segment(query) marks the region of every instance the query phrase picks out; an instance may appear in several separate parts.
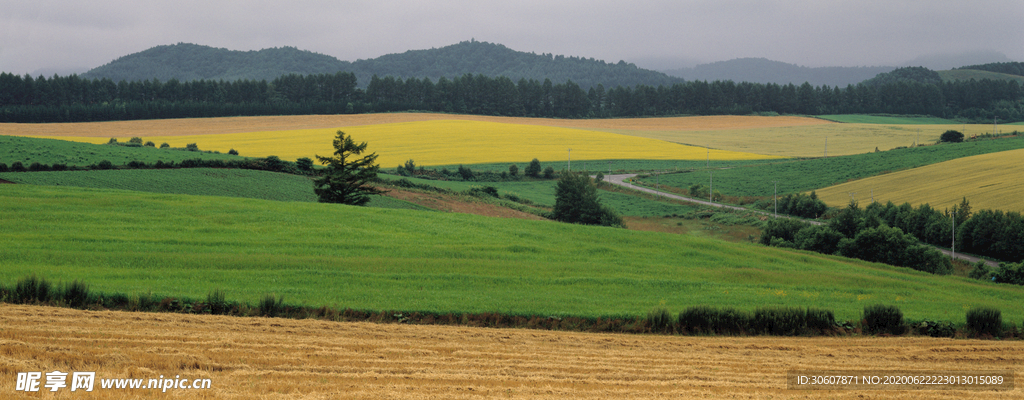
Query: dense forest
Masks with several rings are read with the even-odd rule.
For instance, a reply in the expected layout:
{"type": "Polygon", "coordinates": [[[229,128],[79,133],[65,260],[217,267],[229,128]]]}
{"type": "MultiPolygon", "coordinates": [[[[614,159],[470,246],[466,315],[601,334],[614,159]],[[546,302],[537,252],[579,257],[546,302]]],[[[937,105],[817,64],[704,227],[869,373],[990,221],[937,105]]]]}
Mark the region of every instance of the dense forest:
{"type": "Polygon", "coordinates": [[[492,115],[567,118],[584,118],[771,113],[811,115],[869,113],[912,114],[977,121],[1024,121],[1024,91],[1017,82],[997,80],[934,82],[931,71],[919,67],[899,69],[880,75],[877,82],[849,85],[845,88],[812,85],[737,83],[730,81],[692,81],[656,86],[643,85],[606,87],[599,83],[588,90],[572,80],[556,83],[549,79],[518,79],[467,74],[453,79],[371,77],[365,90],[357,87],[357,77],[352,73],[289,75],[267,80],[121,81],[116,83],[109,79],[84,79],[75,75],[47,78],[0,73],[0,122],[64,122],[205,117],[383,112],[409,110],[492,115]]]}
{"type": "Polygon", "coordinates": [[[1009,74],[1011,75],[1024,76],[1024,62],[1004,62],[1000,63],[992,63],[988,64],[964,66],[956,69],[962,69],[981,70],[985,71],[1009,74]]]}
{"type": "Polygon", "coordinates": [[[642,69],[626,62],[608,63],[601,60],[519,52],[501,45],[472,40],[436,49],[415,50],[352,62],[341,61],[333,57],[289,47],[249,51],[236,51],[184,43],[156,47],[120,58],[81,75],[85,79],[109,79],[113,81],[176,80],[183,82],[197,80],[272,80],[285,75],[334,74],[338,72],[349,72],[355,75],[360,88],[365,88],[373,75],[438,80],[443,77],[453,79],[466,75],[503,76],[517,81],[521,78],[559,82],[571,80],[585,89],[601,84],[608,86],[669,85],[683,81],[659,72],[642,69]]]}

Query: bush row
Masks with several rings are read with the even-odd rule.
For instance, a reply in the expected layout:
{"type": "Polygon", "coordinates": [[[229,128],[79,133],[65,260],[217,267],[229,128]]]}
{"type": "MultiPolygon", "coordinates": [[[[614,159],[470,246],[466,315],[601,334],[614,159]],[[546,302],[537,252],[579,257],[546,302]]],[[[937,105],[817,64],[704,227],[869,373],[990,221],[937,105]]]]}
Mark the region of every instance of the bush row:
{"type": "Polygon", "coordinates": [[[233,160],[205,159],[198,158],[183,160],[179,162],[158,160],[151,164],[136,160],[131,161],[122,166],[116,166],[108,160],[103,160],[95,164],[84,166],[69,165],[57,163],[50,165],[43,164],[36,162],[27,167],[20,162],[15,162],[9,167],[4,163],[0,163],[0,172],[72,171],[77,170],[143,169],[207,168],[229,168],[261,170],[303,175],[310,175],[314,173],[312,160],[308,158],[302,158],[293,163],[282,160],[276,156],[269,156],[265,158],[260,158],[233,160]]]}
{"type": "Polygon", "coordinates": [[[705,306],[688,307],[675,318],[664,308],[655,309],[645,316],[568,317],[490,313],[459,313],[376,311],[290,305],[284,303],[283,297],[267,293],[255,304],[227,300],[224,290],[213,290],[203,299],[163,297],[146,294],[99,293],[91,290],[87,284],[78,280],[63,284],[54,284],[33,274],[19,280],[11,287],[0,284],[0,302],[62,306],[83,309],[109,309],[137,311],[294,318],[316,318],[337,321],[360,321],[500,327],[599,332],[636,333],[746,335],[776,335],[780,336],[848,334],[860,331],[872,334],[902,335],[908,333],[938,337],[973,336],[983,338],[1021,338],[1021,333],[1013,323],[1004,324],[999,310],[986,307],[974,307],[966,313],[966,323],[960,332],[949,322],[922,321],[908,325],[898,307],[885,305],[866,306],[858,329],[851,323],[837,323],[832,311],[816,308],[770,307],[757,308],[753,313],[743,310],[705,306]]]}

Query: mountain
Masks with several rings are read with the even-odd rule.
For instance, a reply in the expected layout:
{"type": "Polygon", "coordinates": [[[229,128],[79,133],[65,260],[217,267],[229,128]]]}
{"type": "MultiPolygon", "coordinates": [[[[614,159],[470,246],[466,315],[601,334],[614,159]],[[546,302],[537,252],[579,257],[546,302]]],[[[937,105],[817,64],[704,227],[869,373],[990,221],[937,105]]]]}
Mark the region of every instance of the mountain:
{"type": "Polygon", "coordinates": [[[123,56],[105,65],[92,69],[80,76],[84,78],[95,79],[109,78],[114,81],[140,81],[150,79],[165,81],[173,78],[181,81],[202,80],[226,80],[230,81],[242,79],[263,80],[271,80],[282,75],[332,73],[351,67],[351,63],[338,60],[336,58],[290,47],[265,49],[257,51],[238,51],[186,43],[179,43],[175,45],[157,46],[141,52],[123,56]]]}
{"type": "Polygon", "coordinates": [[[763,58],[741,58],[730,60],[698,65],[692,68],[685,68],[663,71],[669,75],[689,80],[710,81],[716,80],[742,82],[787,84],[791,83],[797,85],[807,82],[815,86],[823,85],[844,87],[850,84],[855,84],[874,77],[879,74],[892,71],[896,67],[820,67],[814,68],[795,65],[763,58]]]}
{"type": "Polygon", "coordinates": [[[286,74],[332,74],[340,71],[355,73],[359,87],[365,87],[373,75],[407,78],[429,78],[435,81],[442,77],[453,78],[469,74],[493,77],[504,76],[516,81],[522,78],[539,80],[550,79],[554,83],[563,83],[570,79],[585,90],[602,83],[605,87],[645,85],[669,85],[683,81],[663,73],[639,68],[623,61],[609,63],[591,58],[570,57],[514,51],[502,45],[472,40],[444,47],[425,50],[412,50],[398,54],[390,54],[372,59],[347,62],[328,56],[290,47],[267,49],[256,51],[238,51],[184,43],[156,47],[120,58],[83,74],[82,78],[137,81],[149,79],[170,80],[232,80],[243,79],[270,80],[286,74]]]}

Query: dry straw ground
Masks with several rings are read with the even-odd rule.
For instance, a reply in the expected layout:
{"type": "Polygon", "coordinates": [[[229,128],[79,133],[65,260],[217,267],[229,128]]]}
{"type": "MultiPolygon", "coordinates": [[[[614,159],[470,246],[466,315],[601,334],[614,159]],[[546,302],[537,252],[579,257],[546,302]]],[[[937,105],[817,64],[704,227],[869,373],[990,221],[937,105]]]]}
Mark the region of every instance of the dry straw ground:
{"type": "Polygon", "coordinates": [[[160,375],[212,380],[212,390],[169,390],[165,396],[154,390],[95,390],[90,394],[63,392],[62,398],[130,398],[139,397],[208,398],[457,398],[764,398],[955,398],[959,399],[1020,398],[1024,390],[1003,391],[787,391],[786,372],[789,368],[868,370],[1014,370],[1018,376],[1024,369],[1024,342],[909,338],[866,338],[695,337],[574,333],[530,330],[407,325],[78,310],[4,304],[0,306],[0,398],[17,398],[12,389],[19,371],[95,371],[98,379],[121,378],[157,379],[160,375]]]}

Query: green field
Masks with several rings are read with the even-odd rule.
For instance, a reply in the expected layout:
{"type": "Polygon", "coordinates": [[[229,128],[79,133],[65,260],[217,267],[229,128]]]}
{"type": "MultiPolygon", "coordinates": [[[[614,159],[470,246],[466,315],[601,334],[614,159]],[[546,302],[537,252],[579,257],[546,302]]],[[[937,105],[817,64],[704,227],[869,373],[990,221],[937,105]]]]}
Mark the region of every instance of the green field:
{"type": "MultiPolygon", "coordinates": [[[[1024,136],[1002,139],[972,141],[954,144],[950,143],[847,156],[830,157],[825,159],[774,162],[769,164],[718,170],[713,171],[714,189],[729,196],[772,196],[774,188],[772,181],[778,181],[778,194],[805,192],[853,180],[927,165],[959,158],[1024,148],[1024,136]]],[[[664,174],[659,179],[661,184],[685,189],[694,184],[710,185],[709,171],[689,172],[664,174]]],[[[870,194],[858,193],[857,198],[862,199],[870,194]]],[[[653,184],[653,178],[646,178],[645,182],[653,184]]]]}
{"type": "Polygon", "coordinates": [[[0,135],[0,161],[10,166],[15,162],[22,162],[26,167],[35,162],[48,165],[57,163],[72,166],[88,166],[106,160],[116,165],[124,165],[131,161],[141,161],[151,165],[157,161],[181,163],[182,160],[200,158],[206,160],[242,160],[246,157],[223,154],[187,151],[169,148],[161,149],[154,147],[133,147],[113,145],[101,145],[58,140],[0,135]]]}
{"type": "MultiPolygon", "coordinates": [[[[387,181],[406,179],[416,184],[432,186],[459,192],[463,192],[475,188],[490,186],[496,188],[501,196],[511,195],[528,200],[533,204],[545,207],[554,207],[557,180],[531,180],[500,182],[474,182],[430,180],[410,177],[401,178],[389,175],[381,175],[381,178],[387,181]]],[[[621,193],[605,191],[599,191],[599,195],[602,202],[623,216],[649,217],[676,214],[685,214],[695,210],[695,206],[678,204],[662,199],[653,199],[621,193]]]]}
{"type": "Polygon", "coordinates": [[[677,235],[460,214],[352,207],[340,205],[27,185],[6,185],[0,194],[4,214],[0,222],[0,276],[7,286],[32,272],[52,281],[85,280],[95,291],[197,297],[222,288],[229,299],[254,303],[265,293],[277,293],[288,303],[379,310],[407,310],[591,316],[610,315],[641,315],[660,305],[677,312],[689,305],[708,304],[746,309],[775,305],[832,308],[840,320],[858,319],[865,305],[880,303],[899,305],[908,319],[937,319],[963,323],[965,309],[978,305],[1001,308],[1004,320],[1021,321],[1024,288],[937,275],[803,252],[677,235]]]}

